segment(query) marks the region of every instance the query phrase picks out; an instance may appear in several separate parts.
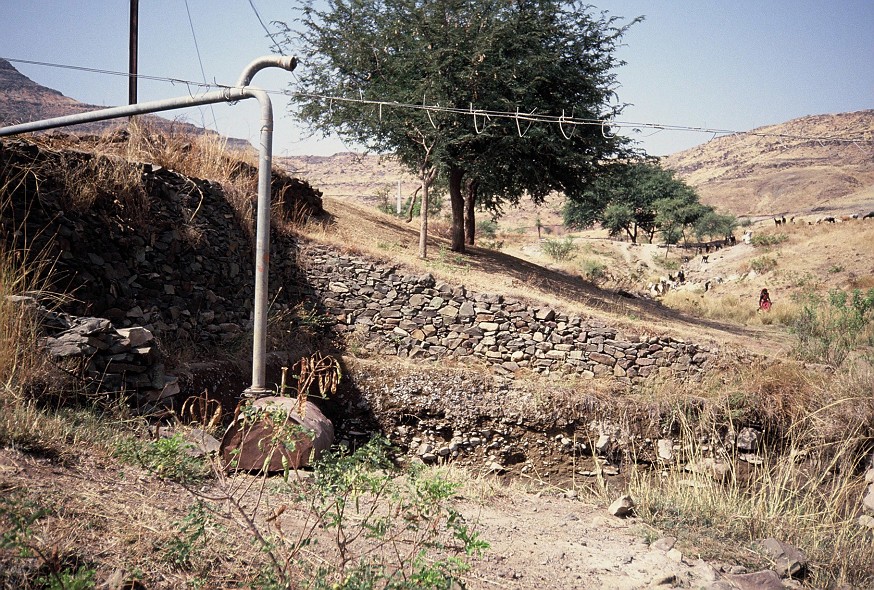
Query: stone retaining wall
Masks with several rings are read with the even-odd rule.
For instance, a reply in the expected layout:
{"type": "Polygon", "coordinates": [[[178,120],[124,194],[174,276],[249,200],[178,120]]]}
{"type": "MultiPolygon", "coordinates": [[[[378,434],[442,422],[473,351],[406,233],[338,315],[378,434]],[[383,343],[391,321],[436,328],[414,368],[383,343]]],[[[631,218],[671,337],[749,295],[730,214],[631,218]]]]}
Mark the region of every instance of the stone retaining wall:
{"type": "Polygon", "coordinates": [[[436,281],[430,274],[422,276],[405,275],[397,267],[379,264],[357,256],[341,255],[323,246],[310,246],[306,252],[306,279],[330,316],[336,319],[338,331],[347,333],[362,332],[368,335],[365,348],[377,353],[436,361],[448,357],[482,359],[500,374],[511,375],[524,368],[542,374],[555,372],[574,373],[587,377],[610,376],[626,383],[633,383],[651,375],[663,373],[699,378],[718,353],[717,349],[690,343],[670,337],[625,334],[596,319],[569,315],[551,308],[535,306],[499,295],[468,292],[465,287],[436,281]]]}
{"type": "MultiPolygon", "coordinates": [[[[10,248],[42,253],[54,263],[55,288],[77,295],[62,310],[73,315],[108,318],[116,328],[143,327],[160,342],[225,342],[240,338],[250,327],[253,282],[252,241],[218,185],[146,164],[130,164],[140,172],[148,197],[148,214],[137,222],[126,220],[118,199],[105,195],[84,212],[66,208],[62,183],[52,181],[51,171],[63,167],[65,155],[20,142],[0,142],[0,169],[10,173],[35,167],[48,179],[38,186],[25,183],[11,195],[12,214],[0,219],[0,229],[10,248]],[[34,237],[28,244],[15,243],[18,234],[34,237]]],[[[586,377],[609,376],[629,384],[654,374],[667,373],[697,378],[719,351],[667,337],[624,334],[595,318],[580,317],[495,294],[469,292],[462,286],[436,282],[432,276],[407,276],[398,267],[338,253],[325,246],[305,245],[307,262],[300,264],[295,239],[275,230],[271,238],[270,299],[275,309],[287,309],[306,297],[335,319],[338,333],[365,333],[365,347],[377,353],[436,361],[447,357],[481,359],[505,376],[526,368],[537,373],[575,373],[586,377]]],[[[274,179],[274,197],[286,211],[305,205],[313,214],[320,210],[319,194],[300,181],[274,179]]]]}

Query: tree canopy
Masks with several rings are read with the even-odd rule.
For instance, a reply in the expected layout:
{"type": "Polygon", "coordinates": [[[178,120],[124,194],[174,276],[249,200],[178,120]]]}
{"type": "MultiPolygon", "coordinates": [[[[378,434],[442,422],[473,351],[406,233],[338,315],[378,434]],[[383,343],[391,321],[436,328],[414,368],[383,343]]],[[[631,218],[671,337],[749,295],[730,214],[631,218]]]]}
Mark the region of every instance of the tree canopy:
{"type": "Polygon", "coordinates": [[[448,185],[453,222],[452,249],[464,251],[465,200],[468,196],[468,225],[472,236],[474,200],[494,209],[528,194],[537,202],[556,189],[578,199],[611,159],[628,151],[627,140],[612,134],[608,122],[622,110],[615,97],[617,59],[613,53],[628,26],[579,2],[531,0],[329,0],[325,3],[303,2],[300,34],[287,28],[287,39],[301,59],[296,90],[296,113],[317,132],[333,132],[380,153],[393,153],[410,168],[422,174],[432,166],[444,176],[448,185]]]}
{"type": "Polygon", "coordinates": [[[601,176],[592,183],[580,198],[567,201],[563,212],[565,225],[572,228],[586,228],[598,222],[614,236],[624,232],[634,244],[643,235],[651,241],[657,232],[661,232],[664,242],[675,245],[680,239],[687,239],[687,230],[693,230],[699,238],[703,235],[729,235],[737,224],[733,216],[717,214],[712,207],[700,203],[697,193],[671,171],[663,168],[654,159],[613,162],[609,168],[609,173],[601,176]]]}

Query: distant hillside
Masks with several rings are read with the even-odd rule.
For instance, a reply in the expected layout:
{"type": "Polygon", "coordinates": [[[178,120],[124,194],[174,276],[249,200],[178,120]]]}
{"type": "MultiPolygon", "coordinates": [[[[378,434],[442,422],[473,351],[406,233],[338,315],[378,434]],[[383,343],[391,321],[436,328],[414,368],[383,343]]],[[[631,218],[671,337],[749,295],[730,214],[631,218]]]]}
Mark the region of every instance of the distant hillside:
{"type": "MultiPolygon", "coordinates": [[[[697,188],[704,202],[736,215],[765,216],[780,214],[801,215],[821,212],[846,213],[874,211],[874,143],[858,144],[791,139],[791,136],[840,137],[866,138],[870,142],[874,141],[874,109],[859,112],[810,116],[729,136],[717,138],[699,146],[664,158],[663,165],[677,171],[682,178],[697,188]]],[[[393,200],[400,180],[404,196],[410,195],[418,184],[415,177],[390,158],[346,152],[328,156],[302,156],[281,160],[289,171],[306,179],[328,196],[374,203],[382,199],[380,192],[393,200]]],[[[556,223],[559,216],[542,210],[535,215],[548,215],[556,223]]],[[[562,206],[559,198],[550,202],[557,207],[562,206]]]]}
{"type": "Polygon", "coordinates": [[[376,204],[385,196],[395,200],[400,180],[402,193],[406,198],[419,186],[418,180],[394,159],[389,157],[349,152],[343,152],[328,156],[298,156],[279,159],[281,163],[286,167],[289,173],[306,179],[329,197],[346,198],[376,204]]]}
{"type": "Polygon", "coordinates": [[[717,138],[702,145],[666,157],[662,162],[697,188],[704,202],[738,215],[802,214],[822,211],[837,212],[857,212],[874,210],[874,109],[857,112],[809,116],[739,134],[717,138]],[[793,136],[865,138],[868,143],[860,144],[794,139],[793,136]]]}
{"type": "MultiPolygon", "coordinates": [[[[10,62],[0,59],[0,126],[4,126],[82,113],[107,107],[82,103],[57,91],[38,84],[19,72],[10,62]]],[[[142,118],[162,130],[183,133],[201,134],[213,132],[185,122],[175,121],[152,115],[146,115],[142,118]]],[[[120,119],[66,127],[58,131],[67,133],[99,133],[125,124],[124,120],[120,119]]],[[[228,146],[238,149],[253,149],[247,140],[228,138],[228,146]]]]}

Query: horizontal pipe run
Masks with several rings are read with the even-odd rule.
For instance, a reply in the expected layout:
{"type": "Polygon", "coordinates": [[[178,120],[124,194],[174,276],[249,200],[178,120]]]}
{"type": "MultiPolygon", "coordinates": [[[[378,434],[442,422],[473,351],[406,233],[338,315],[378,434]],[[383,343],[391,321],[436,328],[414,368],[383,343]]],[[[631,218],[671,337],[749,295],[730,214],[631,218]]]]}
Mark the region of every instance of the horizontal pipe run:
{"type": "Polygon", "coordinates": [[[228,88],[214,91],[198,96],[188,96],[97,110],[0,128],[0,136],[5,136],[28,132],[40,131],[55,128],[151,113],[182,108],[198,106],[220,102],[229,102],[241,100],[252,97],[251,89],[243,88],[228,88]]]}

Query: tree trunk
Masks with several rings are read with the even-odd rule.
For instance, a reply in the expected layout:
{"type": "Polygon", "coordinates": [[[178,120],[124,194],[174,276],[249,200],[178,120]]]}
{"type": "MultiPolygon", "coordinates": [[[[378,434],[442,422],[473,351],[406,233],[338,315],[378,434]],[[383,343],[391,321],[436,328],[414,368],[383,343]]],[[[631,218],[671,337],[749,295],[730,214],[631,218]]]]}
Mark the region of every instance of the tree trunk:
{"type": "Polygon", "coordinates": [[[420,189],[421,191],[421,186],[416,188],[411,198],[410,204],[407,213],[407,221],[408,223],[412,221],[414,208],[420,189]]]}
{"type": "Polygon", "coordinates": [[[452,166],[449,170],[448,182],[452,216],[451,250],[455,252],[465,253],[464,232],[464,200],[461,188],[464,172],[460,167],[452,166]]]}
{"type": "Polygon", "coordinates": [[[464,196],[465,202],[465,207],[464,226],[466,245],[475,245],[475,229],[476,225],[475,218],[475,207],[477,192],[477,182],[474,180],[468,180],[465,184],[465,192],[464,196]]]}
{"type": "Polygon", "coordinates": [[[435,167],[429,167],[422,166],[420,169],[420,175],[422,195],[420,209],[420,216],[421,222],[419,240],[419,257],[423,259],[427,259],[428,210],[429,188],[436,178],[437,171],[435,167]]]}
{"type": "Polygon", "coordinates": [[[427,176],[428,176],[426,168],[422,167],[420,173],[422,194],[420,212],[420,217],[419,256],[422,260],[427,258],[427,244],[428,222],[428,186],[429,184],[427,176]]]}

